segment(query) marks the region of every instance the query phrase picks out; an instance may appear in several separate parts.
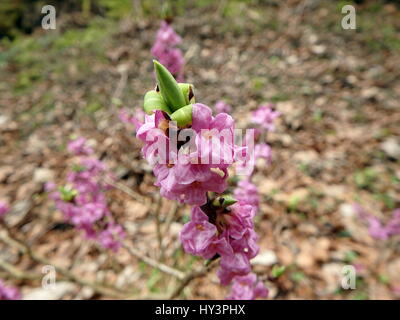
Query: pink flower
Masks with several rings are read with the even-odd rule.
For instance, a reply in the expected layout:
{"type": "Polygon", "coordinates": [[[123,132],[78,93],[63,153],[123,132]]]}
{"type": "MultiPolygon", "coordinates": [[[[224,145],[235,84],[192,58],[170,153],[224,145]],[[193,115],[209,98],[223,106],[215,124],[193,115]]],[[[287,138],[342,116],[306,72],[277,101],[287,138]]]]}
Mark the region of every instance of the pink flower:
{"type": "Polygon", "coordinates": [[[255,151],[254,149],[256,159],[264,159],[268,164],[271,162],[272,156],[271,149],[269,145],[265,143],[260,143],[255,145],[255,151]]]}
{"type": "Polygon", "coordinates": [[[198,164],[183,164],[177,163],[171,167],[167,165],[156,165],[154,168],[154,173],[157,179],[155,185],[160,187],[160,194],[165,198],[193,205],[200,205],[205,204],[207,200],[206,195],[207,191],[212,191],[218,193],[222,193],[227,187],[227,172],[223,171],[223,176],[211,170],[211,169],[208,165],[198,164]]]}
{"type": "Polygon", "coordinates": [[[93,153],[93,149],[88,146],[87,145],[87,141],[86,139],[82,137],[79,137],[69,142],[67,147],[68,151],[74,155],[88,155],[93,153]]]}
{"type": "Polygon", "coordinates": [[[234,277],[233,282],[230,293],[227,299],[232,300],[254,300],[257,298],[268,298],[268,290],[261,281],[257,281],[257,277],[254,273],[250,273],[244,276],[238,276],[234,277]]]}
{"type": "Polygon", "coordinates": [[[156,37],[155,43],[151,49],[151,52],[160,62],[162,64],[175,76],[176,76],[178,81],[183,81],[183,70],[184,60],[183,55],[181,50],[175,47],[177,45],[181,42],[181,38],[173,29],[169,24],[162,20],[161,26],[158,31],[156,37]]]}
{"type": "Polygon", "coordinates": [[[256,210],[251,206],[237,203],[225,209],[216,209],[212,207],[194,207],[192,210],[192,220],[183,227],[180,238],[186,252],[208,259],[217,254],[221,257],[220,266],[218,273],[222,285],[229,284],[232,279],[238,275],[245,275],[251,271],[250,260],[256,256],[259,250],[257,243],[257,236],[254,230],[253,218],[256,210]]]}
{"type": "Polygon", "coordinates": [[[271,105],[263,105],[259,107],[259,108],[252,112],[252,121],[255,123],[260,125],[265,129],[269,131],[274,131],[275,129],[274,120],[281,115],[281,113],[276,111],[271,110],[271,105]]]}
{"type": "Polygon", "coordinates": [[[216,226],[209,222],[207,215],[198,207],[193,207],[191,214],[191,221],[185,225],[181,231],[180,235],[180,239],[183,245],[184,250],[188,253],[195,255],[200,256],[206,259],[212,258],[216,253],[216,247],[214,246],[218,241],[217,234],[217,230],[216,226]]]}
{"type": "Polygon", "coordinates": [[[105,248],[113,251],[116,252],[120,249],[121,245],[121,241],[126,237],[126,234],[121,225],[119,225],[115,223],[109,223],[106,229],[99,233],[98,238],[99,243],[105,248]]]}
{"type": "Polygon", "coordinates": [[[14,287],[7,286],[2,282],[4,281],[0,280],[0,300],[19,300],[21,299],[21,295],[18,289],[14,287]]]}
{"type": "Polygon", "coordinates": [[[10,210],[9,206],[5,203],[0,201],[0,219],[4,217],[9,211],[10,210]]]}
{"type": "Polygon", "coordinates": [[[221,168],[225,168],[232,164],[235,160],[235,154],[238,149],[234,142],[234,121],[232,117],[225,113],[220,113],[214,117],[212,115],[212,110],[204,104],[197,103],[193,105],[192,122],[192,128],[197,134],[196,138],[197,156],[201,159],[201,163],[207,163],[214,167],[221,168]]]}
{"type": "Polygon", "coordinates": [[[252,183],[251,182],[246,180],[243,180],[239,182],[237,187],[234,192],[234,196],[236,200],[243,204],[248,204],[253,206],[257,208],[259,207],[259,196],[257,186],[252,183]]]}
{"type": "Polygon", "coordinates": [[[393,211],[392,218],[385,224],[378,218],[368,212],[358,204],[353,204],[354,211],[358,214],[360,218],[364,220],[368,223],[369,227],[368,226],[369,233],[373,238],[381,240],[385,240],[392,236],[400,234],[400,208],[393,211]]]}
{"type": "Polygon", "coordinates": [[[176,129],[171,127],[171,123],[164,112],[160,110],[156,110],[152,115],[145,115],[145,122],[137,131],[137,138],[143,141],[144,143],[142,150],[143,155],[150,164],[164,164],[173,163],[174,156],[173,150],[169,151],[170,140],[167,134],[169,132],[176,129]]]}
{"type": "Polygon", "coordinates": [[[193,104],[192,127],[188,129],[194,143],[190,148],[178,143],[177,137],[182,130],[175,127],[164,112],[158,110],[153,114],[145,117],[145,122],[137,132],[137,137],[144,142],[142,153],[149,163],[155,165],[153,170],[157,180],[155,185],[161,187],[160,192],[163,197],[185,203],[199,205],[206,203],[206,194],[208,190],[218,193],[223,192],[227,186],[226,180],[228,176],[226,168],[233,162],[236,148],[233,135],[233,119],[227,114],[219,114],[214,119],[210,108],[201,104],[193,104]],[[175,132],[176,140],[170,138],[175,132]]]}
{"type": "Polygon", "coordinates": [[[220,100],[221,101],[217,101],[215,105],[215,109],[217,113],[230,113],[232,109],[232,107],[224,101],[220,100]]]}
{"type": "MultiPolygon", "coordinates": [[[[115,223],[109,210],[105,193],[110,187],[104,180],[105,176],[112,180],[112,176],[103,162],[93,157],[84,156],[85,152],[78,151],[77,154],[81,154],[73,170],[67,173],[67,177],[68,185],[57,190],[54,183],[50,183],[46,184],[46,191],[50,192],[50,198],[54,200],[57,208],[63,213],[65,220],[72,224],[79,230],[83,231],[86,237],[97,241],[106,248],[116,251],[119,248],[118,239],[124,237],[124,233],[121,226],[115,223]]],[[[81,150],[82,144],[77,144],[80,148],[71,148],[74,150],[81,150]]]]}

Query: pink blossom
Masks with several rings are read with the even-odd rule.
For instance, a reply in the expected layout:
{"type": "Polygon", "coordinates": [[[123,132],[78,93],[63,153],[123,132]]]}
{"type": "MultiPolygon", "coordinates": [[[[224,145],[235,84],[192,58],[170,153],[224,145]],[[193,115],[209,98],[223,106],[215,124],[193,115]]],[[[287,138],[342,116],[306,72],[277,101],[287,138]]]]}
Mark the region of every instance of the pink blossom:
{"type": "Polygon", "coordinates": [[[265,129],[269,131],[274,131],[275,129],[274,120],[281,115],[281,113],[276,111],[271,110],[271,105],[263,105],[259,107],[259,108],[252,112],[252,121],[255,123],[260,125],[265,129]]]}
{"type": "Polygon", "coordinates": [[[234,192],[234,196],[236,200],[237,200],[243,204],[248,204],[253,206],[257,208],[259,207],[259,200],[260,202],[257,186],[247,180],[243,180],[239,182],[237,187],[234,192]]]}
{"type": "Polygon", "coordinates": [[[215,109],[217,113],[230,113],[232,111],[232,107],[224,101],[220,100],[221,101],[217,101],[215,105],[215,109]]]}
{"type": "Polygon", "coordinates": [[[204,104],[197,103],[193,105],[192,124],[192,129],[197,133],[196,140],[197,155],[201,159],[201,163],[207,163],[214,167],[221,168],[225,168],[234,163],[238,148],[234,142],[234,121],[232,117],[225,113],[220,113],[214,117],[212,115],[212,110],[204,104]]]}
{"type": "Polygon", "coordinates": [[[270,146],[268,144],[264,143],[259,143],[255,145],[255,149],[254,151],[256,160],[257,159],[264,159],[268,164],[270,163],[272,159],[272,155],[270,146]]]}
{"type": "Polygon", "coordinates": [[[254,300],[257,298],[268,298],[268,290],[265,286],[261,281],[257,281],[257,277],[254,273],[250,273],[244,276],[237,276],[233,278],[231,290],[229,295],[226,299],[233,300],[254,300]]]}
{"type": "Polygon", "coordinates": [[[208,165],[198,164],[183,164],[177,163],[171,167],[167,165],[156,165],[154,168],[154,173],[157,179],[155,185],[160,187],[160,194],[165,198],[193,205],[200,205],[205,204],[207,200],[206,195],[207,191],[212,191],[218,193],[222,193],[227,187],[227,181],[226,183],[227,173],[225,169],[222,176],[212,170],[208,165]]]}
{"type": "Polygon", "coordinates": [[[217,230],[216,226],[209,222],[208,216],[198,207],[193,207],[191,214],[191,221],[186,224],[181,231],[180,235],[180,239],[183,245],[184,250],[188,253],[195,255],[200,256],[206,259],[212,258],[216,253],[216,246],[214,246],[218,241],[217,234],[217,230]]]}
{"type": "Polygon", "coordinates": [[[222,285],[227,285],[236,275],[246,275],[251,271],[250,260],[256,256],[259,250],[257,243],[257,236],[254,230],[253,218],[256,210],[250,205],[244,205],[239,202],[226,209],[211,209],[196,207],[192,208],[192,221],[186,224],[182,230],[180,237],[185,251],[206,258],[210,258],[217,254],[221,257],[220,266],[218,274],[222,285]],[[208,214],[204,210],[211,210],[208,214]]]}
{"type": "Polygon", "coordinates": [[[79,137],[69,142],[67,147],[68,151],[74,155],[88,155],[93,153],[93,149],[88,146],[87,145],[87,141],[86,139],[82,137],[79,137]]]}
{"type": "Polygon", "coordinates": [[[177,77],[178,81],[183,81],[183,70],[184,60],[182,52],[179,48],[175,48],[181,41],[181,37],[177,34],[169,24],[164,21],[162,21],[161,25],[157,33],[155,42],[151,50],[154,57],[170,71],[173,75],[177,77]]]}
{"type": "Polygon", "coordinates": [[[233,133],[233,120],[229,115],[222,113],[213,118],[211,108],[201,104],[193,104],[192,127],[189,129],[194,142],[194,147],[187,149],[176,141],[169,139],[173,131],[177,137],[181,129],[172,125],[164,112],[157,110],[154,114],[145,116],[145,122],[137,132],[137,137],[144,142],[142,153],[149,163],[154,165],[154,173],[157,179],[155,185],[161,187],[160,192],[163,197],[185,203],[199,205],[206,203],[206,194],[208,190],[218,193],[223,192],[227,186],[226,180],[228,176],[226,168],[233,162],[236,150],[233,133]]]}
{"type": "Polygon", "coordinates": [[[110,223],[105,230],[101,231],[98,236],[98,240],[99,242],[104,248],[109,249],[115,252],[116,252],[120,249],[121,245],[121,241],[126,237],[126,233],[125,232],[121,226],[115,223],[110,223]]]}
{"type": "Polygon", "coordinates": [[[381,240],[385,240],[392,236],[400,234],[400,209],[396,209],[393,213],[391,219],[385,224],[377,217],[373,215],[368,212],[358,204],[353,204],[354,211],[358,214],[360,218],[367,222],[369,226],[368,227],[369,233],[373,238],[381,240]]]}
{"type": "Polygon", "coordinates": [[[21,295],[18,289],[14,287],[8,286],[5,285],[1,279],[0,281],[0,300],[19,300],[21,299],[21,295]]]}
{"type": "Polygon", "coordinates": [[[0,219],[4,217],[9,211],[10,210],[9,206],[5,203],[0,201],[0,219]]]}
{"type": "Polygon", "coordinates": [[[81,156],[72,171],[67,173],[67,185],[57,190],[54,183],[46,184],[46,189],[50,194],[50,198],[54,200],[56,206],[63,214],[65,219],[79,230],[83,231],[86,237],[97,241],[106,248],[117,250],[120,246],[116,243],[125,236],[120,226],[116,225],[109,210],[105,193],[110,187],[104,180],[105,176],[112,180],[112,176],[103,162],[93,157],[81,156]],[[113,238],[114,234],[119,238],[113,238]]]}

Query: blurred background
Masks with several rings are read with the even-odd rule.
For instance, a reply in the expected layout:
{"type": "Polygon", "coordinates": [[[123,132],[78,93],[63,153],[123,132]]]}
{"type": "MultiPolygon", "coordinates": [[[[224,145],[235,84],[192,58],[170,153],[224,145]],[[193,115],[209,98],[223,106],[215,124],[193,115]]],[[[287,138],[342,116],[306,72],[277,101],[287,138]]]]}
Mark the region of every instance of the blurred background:
{"type": "MultiPolygon", "coordinates": [[[[385,223],[400,204],[400,14],[398,1],[337,1],[187,0],[167,1],[145,0],[84,0],[54,1],[0,0],[0,200],[9,203],[12,209],[5,222],[12,236],[26,244],[34,254],[21,251],[16,244],[0,242],[0,279],[20,289],[24,298],[79,299],[101,299],[119,297],[140,299],[164,296],[179,280],[152,267],[122,249],[117,253],[108,252],[85,239],[65,221],[44,190],[45,182],[52,181],[62,185],[72,160],[65,147],[71,137],[82,136],[89,140],[98,157],[114,172],[118,186],[107,192],[110,209],[114,217],[125,228],[131,245],[151,258],[183,271],[202,265],[202,261],[183,252],[178,237],[180,230],[189,217],[189,208],[164,199],[158,199],[151,168],[140,155],[141,144],[135,137],[133,129],[119,121],[118,112],[122,107],[132,111],[142,105],[143,94],[155,86],[150,49],[162,19],[167,18],[183,40],[180,45],[185,57],[184,75],[196,88],[196,100],[210,106],[221,99],[231,103],[238,128],[249,127],[250,111],[265,103],[271,103],[283,114],[276,122],[276,131],[266,137],[273,153],[271,165],[258,167],[253,180],[257,184],[262,200],[256,223],[261,254],[254,260],[254,270],[267,284],[272,299],[398,299],[400,295],[400,244],[398,235],[385,239],[376,239],[370,234],[367,223],[354,212],[351,205],[357,203],[385,223]],[[57,289],[50,293],[41,287],[42,261],[35,259],[35,253],[67,271],[57,283],[57,289]],[[345,290],[341,287],[342,267],[353,264],[357,272],[356,290],[345,290]],[[41,29],[42,7],[47,4],[56,6],[56,30],[41,29]],[[356,30],[343,30],[341,8],[348,3],[356,8],[356,30]]],[[[213,271],[189,284],[180,294],[179,298],[196,299],[223,299],[227,292],[213,271]]]]}

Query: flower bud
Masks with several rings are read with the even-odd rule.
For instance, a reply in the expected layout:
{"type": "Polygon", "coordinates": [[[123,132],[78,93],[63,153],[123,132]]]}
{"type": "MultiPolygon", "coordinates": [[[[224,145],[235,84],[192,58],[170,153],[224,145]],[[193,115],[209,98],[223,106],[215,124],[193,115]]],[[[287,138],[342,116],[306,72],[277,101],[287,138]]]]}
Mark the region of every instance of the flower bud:
{"type": "Polygon", "coordinates": [[[66,202],[70,202],[74,200],[74,199],[77,195],[78,194],[77,190],[71,188],[68,186],[64,186],[66,187],[59,187],[60,196],[62,200],[66,202]]]}
{"type": "Polygon", "coordinates": [[[162,96],[164,100],[172,112],[173,112],[186,105],[185,98],[178,84],[170,72],[161,64],[157,61],[153,60],[156,76],[157,82],[162,96]]]}
{"type": "Polygon", "coordinates": [[[154,90],[153,90],[146,92],[144,99],[144,110],[147,114],[151,114],[154,110],[162,110],[169,114],[171,113],[171,112],[163,98],[162,95],[154,90]]]}
{"type": "Polygon", "coordinates": [[[184,96],[187,105],[188,104],[195,103],[194,91],[194,87],[192,84],[186,83],[178,83],[178,85],[180,88],[184,96]]]}
{"type": "Polygon", "coordinates": [[[179,127],[185,127],[191,124],[192,122],[192,105],[190,104],[179,109],[170,115],[171,119],[171,120],[176,122],[179,127]]]}
{"type": "Polygon", "coordinates": [[[225,208],[236,203],[237,201],[236,199],[229,195],[224,195],[219,197],[218,197],[212,202],[213,206],[217,207],[221,207],[225,208]]]}

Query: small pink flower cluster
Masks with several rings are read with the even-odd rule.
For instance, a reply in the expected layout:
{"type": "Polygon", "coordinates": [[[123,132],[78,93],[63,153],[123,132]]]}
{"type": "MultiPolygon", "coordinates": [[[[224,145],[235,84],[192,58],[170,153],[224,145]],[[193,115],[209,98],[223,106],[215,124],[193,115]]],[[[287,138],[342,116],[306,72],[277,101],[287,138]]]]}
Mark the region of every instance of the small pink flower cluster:
{"type": "Polygon", "coordinates": [[[255,214],[255,209],[250,205],[244,205],[237,203],[231,206],[218,208],[210,204],[200,207],[196,206],[192,208],[191,219],[183,228],[180,235],[180,239],[186,252],[195,255],[200,256],[206,259],[211,259],[217,255],[221,257],[218,273],[222,285],[228,285],[235,276],[240,276],[247,275],[251,270],[250,260],[258,254],[259,248],[257,244],[257,236],[254,229],[253,219],[255,214]]]}
{"type": "Polygon", "coordinates": [[[182,52],[179,48],[175,47],[181,43],[182,39],[173,29],[166,21],[162,21],[159,29],[157,33],[155,42],[151,50],[152,55],[156,58],[176,77],[178,81],[183,82],[183,70],[184,60],[182,52]]]}
{"type": "Polygon", "coordinates": [[[369,232],[372,237],[379,240],[387,240],[390,236],[400,235],[400,208],[394,210],[391,218],[385,225],[381,220],[375,216],[368,212],[358,204],[354,204],[353,207],[354,211],[359,215],[359,217],[367,222],[369,226],[369,232]]]}
{"type": "Polygon", "coordinates": [[[253,300],[257,298],[264,298],[268,297],[268,290],[261,281],[257,281],[257,276],[253,273],[249,273],[248,275],[242,276],[238,276],[234,278],[232,286],[231,291],[227,299],[234,300],[253,300]]]}
{"type": "MultiPolygon", "coordinates": [[[[275,130],[274,120],[281,115],[279,114],[281,113],[273,111],[270,107],[273,105],[263,105],[254,111],[252,121],[255,123],[261,124],[261,129],[256,129],[254,136],[255,140],[258,141],[269,131],[275,130]]],[[[240,202],[244,204],[250,204],[258,208],[260,200],[259,201],[258,187],[251,182],[253,171],[251,171],[246,177],[246,179],[239,182],[234,192],[235,198],[240,202]]],[[[272,158],[271,147],[267,143],[261,142],[255,143],[254,152],[254,159],[264,159],[266,164],[270,164],[272,158]]],[[[249,139],[246,136],[245,140],[249,139]]]]}
{"type": "Polygon", "coordinates": [[[19,300],[21,299],[21,295],[18,289],[14,287],[7,286],[2,282],[4,281],[0,280],[0,300],[19,300]]]}
{"type": "Polygon", "coordinates": [[[274,131],[275,129],[274,120],[279,117],[281,113],[277,111],[275,111],[270,107],[274,106],[272,104],[268,104],[266,105],[261,105],[259,108],[252,112],[252,119],[253,123],[259,124],[261,127],[269,131],[274,131]]]}
{"type": "Polygon", "coordinates": [[[6,203],[2,202],[0,202],[0,219],[2,219],[9,211],[10,210],[8,205],[6,203]]]}
{"type": "Polygon", "coordinates": [[[191,149],[183,147],[167,148],[170,144],[170,137],[172,133],[171,123],[164,112],[157,110],[151,115],[145,115],[145,122],[137,132],[137,137],[145,143],[142,152],[147,161],[154,165],[154,173],[157,179],[156,185],[160,187],[160,192],[163,197],[193,205],[204,205],[207,201],[207,191],[222,193],[227,187],[226,181],[228,176],[227,169],[229,165],[233,163],[237,149],[234,143],[234,120],[227,114],[221,113],[214,117],[210,108],[202,104],[198,103],[193,105],[193,120],[190,134],[195,135],[193,140],[195,145],[191,149]],[[223,136],[218,135],[225,130],[230,138],[226,141],[223,136]],[[164,154],[160,154],[160,149],[155,146],[166,146],[164,154]]]}
{"type": "Polygon", "coordinates": [[[68,149],[73,155],[78,156],[78,163],[67,175],[68,186],[59,188],[56,192],[54,183],[50,183],[46,185],[46,191],[53,191],[50,195],[55,202],[57,208],[63,213],[66,220],[71,223],[79,230],[83,230],[87,238],[93,239],[101,244],[105,248],[117,251],[121,245],[121,240],[125,237],[125,233],[122,227],[115,222],[110,211],[109,211],[105,192],[110,186],[103,181],[103,177],[110,176],[104,163],[92,156],[93,150],[87,146],[85,139],[81,137],[71,141],[68,145],[68,149]]]}
{"type": "Polygon", "coordinates": [[[257,186],[252,183],[248,180],[241,180],[240,182],[239,180],[237,187],[234,191],[234,196],[236,200],[243,204],[248,204],[253,206],[258,209],[260,201],[257,186]]]}

